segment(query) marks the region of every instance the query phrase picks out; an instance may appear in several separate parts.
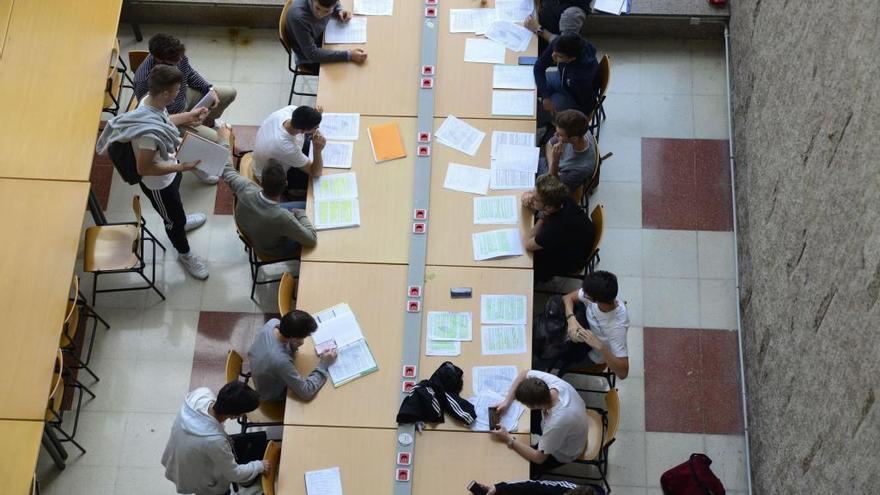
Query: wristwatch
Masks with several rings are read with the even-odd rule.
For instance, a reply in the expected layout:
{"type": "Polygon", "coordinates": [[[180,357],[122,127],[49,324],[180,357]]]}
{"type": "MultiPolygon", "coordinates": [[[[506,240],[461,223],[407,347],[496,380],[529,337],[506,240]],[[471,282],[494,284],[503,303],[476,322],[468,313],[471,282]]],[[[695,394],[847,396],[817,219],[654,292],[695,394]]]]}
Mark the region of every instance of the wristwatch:
{"type": "Polygon", "coordinates": [[[566,320],[570,319],[570,318],[575,316],[575,314],[569,314],[566,316],[566,320]]]}

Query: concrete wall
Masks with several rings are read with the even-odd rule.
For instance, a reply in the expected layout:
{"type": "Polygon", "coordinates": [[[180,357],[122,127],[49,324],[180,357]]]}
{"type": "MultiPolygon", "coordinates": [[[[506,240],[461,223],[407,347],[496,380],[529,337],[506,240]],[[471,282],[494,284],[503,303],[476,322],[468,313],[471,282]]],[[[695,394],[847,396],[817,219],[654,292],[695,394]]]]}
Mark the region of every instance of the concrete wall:
{"type": "Polygon", "coordinates": [[[880,494],[880,376],[880,93],[880,3],[876,0],[797,1],[781,0],[732,0],[731,29],[740,267],[752,470],[755,493],[842,494],[880,494]]]}

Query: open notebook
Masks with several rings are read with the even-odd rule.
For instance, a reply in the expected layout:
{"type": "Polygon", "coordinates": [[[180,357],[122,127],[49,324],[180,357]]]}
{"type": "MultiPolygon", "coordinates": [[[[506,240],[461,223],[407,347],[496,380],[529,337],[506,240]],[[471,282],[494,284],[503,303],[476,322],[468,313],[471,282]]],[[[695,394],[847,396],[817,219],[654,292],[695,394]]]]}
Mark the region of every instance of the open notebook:
{"type": "Polygon", "coordinates": [[[321,352],[326,349],[336,346],[337,354],[337,359],[328,369],[332,383],[337,387],[378,370],[377,364],[369,348],[354,314],[346,303],[342,303],[317,313],[314,317],[318,323],[318,328],[311,336],[315,345],[316,352],[321,352]]]}

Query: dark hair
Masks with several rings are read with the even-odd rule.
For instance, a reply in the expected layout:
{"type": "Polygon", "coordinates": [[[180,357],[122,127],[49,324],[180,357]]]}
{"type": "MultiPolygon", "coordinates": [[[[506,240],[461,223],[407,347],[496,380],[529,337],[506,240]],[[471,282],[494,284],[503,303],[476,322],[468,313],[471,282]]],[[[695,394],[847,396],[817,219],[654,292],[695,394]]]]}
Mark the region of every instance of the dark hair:
{"type": "Polygon", "coordinates": [[[291,118],[291,126],[296,129],[308,130],[317,127],[320,123],[323,115],[314,108],[307,106],[298,106],[293,110],[291,118]]]}
{"type": "Polygon", "coordinates": [[[163,33],[157,33],[150,38],[149,43],[149,52],[156,58],[166,61],[171,61],[180,60],[183,56],[185,52],[185,46],[179,39],[169,34],[163,33]]]}
{"type": "Polygon", "coordinates": [[[515,391],[515,399],[530,408],[541,407],[551,404],[552,399],[550,393],[550,389],[544,381],[538,378],[532,377],[528,377],[519,383],[515,391]]]}
{"type": "Polygon", "coordinates": [[[214,411],[217,415],[228,416],[238,416],[253,411],[258,408],[260,400],[257,392],[244,383],[239,381],[234,381],[228,383],[222,387],[218,393],[214,406],[214,411]]]}
{"type": "Polygon", "coordinates": [[[581,55],[584,49],[584,39],[577,33],[569,32],[560,35],[555,41],[555,44],[553,50],[554,51],[568,57],[577,57],[581,55]]]}
{"type": "Polygon", "coordinates": [[[548,206],[560,208],[569,196],[569,191],[566,185],[556,176],[548,174],[540,175],[536,180],[536,192],[541,202],[548,206]]]}
{"type": "Polygon", "coordinates": [[[147,79],[148,90],[150,95],[156,95],[164,91],[172,89],[175,84],[180,84],[183,80],[183,73],[176,67],[168,65],[156,65],[151,70],[147,79]]]}
{"type": "Polygon", "coordinates": [[[281,165],[275,161],[271,161],[262,173],[261,184],[266,194],[272,197],[276,197],[282,194],[287,187],[287,180],[286,173],[281,165]]]}
{"type": "Polygon", "coordinates": [[[585,275],[582,284],[582,289],[585,295],[598,302],[613,304],[618,292],[618,285],[616,276],[610,272],[599,270],[585,275]]]}
{"type": "Polygon", "coordinates": [[[317,328],[317,323],[311,315],[304,311],[295,309],[282,316],[279,330],[282,335],[287,338],[304,338],[312,334],[317,328]]]}
{"type": "Polygon", "coordinates": [[[326,8],[333,7],[337,4],[338,0],[317,0],[317,2],[321,5],[326,8]]]}
{"type": "Polygon", "coordinates": [[[584,136],[587,132],[589,123],[585,114],[578,110],[574,109],[569,109],[556,113],[555,122],[556,127],[564,130],[569,137],[584,136]]]}
{"type": "Polygon", "coordinates": [[[564,493],[564,495],[597,495],[596,490],[591,486],[580,486],[578,487],[564,493]]]}

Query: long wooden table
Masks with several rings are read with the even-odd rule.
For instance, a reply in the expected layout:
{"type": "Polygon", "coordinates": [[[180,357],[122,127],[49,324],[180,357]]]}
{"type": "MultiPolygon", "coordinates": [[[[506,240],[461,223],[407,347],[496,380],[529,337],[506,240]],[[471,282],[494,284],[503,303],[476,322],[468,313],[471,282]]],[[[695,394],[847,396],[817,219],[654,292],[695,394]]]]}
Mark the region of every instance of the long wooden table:
{"type": "Polygon", "coordinates": [[[3,492],[16,495],[23,494],[29,494],[43,429],[42,423],[33,421],[18,421],[0,420],[0,476],[4,484],[3,492]]]}

